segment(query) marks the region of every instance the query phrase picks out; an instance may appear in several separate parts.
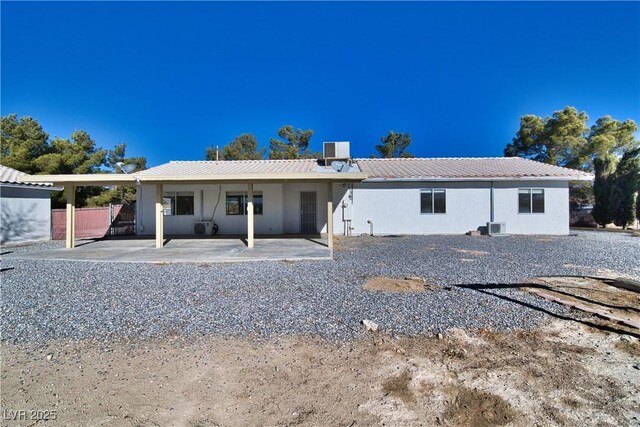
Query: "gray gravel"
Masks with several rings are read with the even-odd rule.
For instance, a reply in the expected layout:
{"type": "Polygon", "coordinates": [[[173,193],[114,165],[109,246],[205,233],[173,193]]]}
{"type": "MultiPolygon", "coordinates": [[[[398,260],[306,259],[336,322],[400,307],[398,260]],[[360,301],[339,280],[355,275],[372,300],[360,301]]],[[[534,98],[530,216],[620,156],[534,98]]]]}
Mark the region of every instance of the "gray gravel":
{"type": "MultiPolygon", "coordinates": [[[[298,333],[342,340],[364,335],[362,320],[369,319],[379,324],[383,331],[394,334],[440,333],[454,327],[489,328],[496,330],[530,329],[549,317],[545,312],[567,314],[565,308],[513,289],[506,288],[474,289],[466,285],[511,284],[523,282],[532,277],[549,275],[618,274],[640,277],[640,238],[622,233],[578,232],[575,236],[552,237],[511,236],[498,238],[458,236],[357,237],[340,240],[334,261],[276,262],[257,262],[201,265],[191,264],[96,263],[30,260],[2,260],[2,268],[15,267],[0,273],[2,295],[0,330],[2,341],[33,342],[62,338],[107,338],[113,336],[149,336],[201,334],[249,335],[264,337],[298,333]],[[365,291],[361,287],[365,278],[376,275],[399,277],[421,276],[442,286],[439,290],[417,294],[395,294],[365,291]]],[[[10,248],[15,251],[35,250],[60,244],[55,242],[10,248]]]]}

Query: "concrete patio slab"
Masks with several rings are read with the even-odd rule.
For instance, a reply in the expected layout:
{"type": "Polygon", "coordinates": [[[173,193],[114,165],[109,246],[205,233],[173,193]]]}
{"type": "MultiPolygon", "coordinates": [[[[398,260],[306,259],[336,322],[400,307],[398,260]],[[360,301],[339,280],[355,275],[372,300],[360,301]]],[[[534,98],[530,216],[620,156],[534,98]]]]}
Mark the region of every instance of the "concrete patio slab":
{"type": "Polygon", "coordinates": [[[260,238],[255,240],[255,247],[249,249],[241,238],[220,239],[201,239],[166,238],[164,248],[155,248],[155,239],[115,239],[80,241],[74,249],[57,248],[18,253],[9,253],[2,256],[7,259],[34,259],[102,262],[138,262],[161,263],[190,262],[194,263],[281,260],[325,260],[333,258],[331,249],[327,246],[325,239],[305,238],[260,238]]]}

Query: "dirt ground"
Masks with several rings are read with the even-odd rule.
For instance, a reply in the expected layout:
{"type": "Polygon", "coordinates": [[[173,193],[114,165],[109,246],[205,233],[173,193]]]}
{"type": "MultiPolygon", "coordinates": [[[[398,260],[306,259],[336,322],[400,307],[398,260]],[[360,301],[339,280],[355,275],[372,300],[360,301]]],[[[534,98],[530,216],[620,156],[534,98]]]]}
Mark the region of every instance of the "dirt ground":
{"type": "Polygon", "coordinates": [[[537,331],[508,333],[451,331],[442,337],[392,337],[372,333],[368,338],[337,344],[301,336],[267,340],[228,338],[210,336],[79,342],[58,341],[40,345],[2,345],[2,395],[3,425],[134,426],[174,425],[178,426],[329,425],[342,426],[375,425],[400,426],[582,425],[623,426],[640,425],[640,344],[637,337],[595,329],[574,321],[555,320],[537,331]],[[37,411],[55,411],[50,420],[37,422],[33,419],[46,413],[37,411]],[[26,411],[25,421],[12,421],[20,410],[26,411]]]}
{"type": "Polygon", "coordinates": [[[424,278],[413,276],[414,277],[394,278],[382,276],[375,276],[367,279],[363,284],[363,288],[370,291],[375,291],[392,292],[405,293],[424,292],[425,290],[434,287],[430,284],[427,284],[424,278]]]}

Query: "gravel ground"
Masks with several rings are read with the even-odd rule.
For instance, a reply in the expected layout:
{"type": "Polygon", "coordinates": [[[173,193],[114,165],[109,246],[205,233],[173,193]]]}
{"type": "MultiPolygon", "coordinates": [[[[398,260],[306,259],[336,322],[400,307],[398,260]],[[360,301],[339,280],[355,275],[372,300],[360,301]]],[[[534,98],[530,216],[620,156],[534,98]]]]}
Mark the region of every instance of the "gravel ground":
{"type": "MultiPolygon", "coordinates": [[[[548,317],[545,311],[564,315],[567,309],[514,289],[505,288],[477,290],[466,285],[507,284],[519,283],[536,276],[586,274],[640,276],[640,238],[624,233],[580,232],[572,236],[513,236],[496,238],[459,236],[358,237],[338,239],[335,261],[259,262],[216,264],[182,264],[102,263],[25,260],[2,260],[0,338],[10,342],[35,342],[61,338],[93,338],[203,334],[247,335],[265,337],[296,333],[317,335],[336,340],[348,339],[363,335],[362,319],[369,319],[379,324],[385,332],[410,335],[441,332],[454,327],[505,330],[534,328],[548,317]],[[361,285],[367,277],[377,275],[397,277],[420,276],[441,286],[438,290],[415,294],[396,294],[365,291],[361,285]]],[[[61,242],[48,242],[2,249],[17,251],[28,251],[56,247],[61,242]]]]}

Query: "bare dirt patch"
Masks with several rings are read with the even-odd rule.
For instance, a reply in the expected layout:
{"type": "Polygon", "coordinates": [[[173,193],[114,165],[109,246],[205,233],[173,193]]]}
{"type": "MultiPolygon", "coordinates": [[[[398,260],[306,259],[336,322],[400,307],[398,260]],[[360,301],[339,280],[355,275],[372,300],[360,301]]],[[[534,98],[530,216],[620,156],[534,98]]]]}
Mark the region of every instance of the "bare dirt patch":
{"type": "Polygon", "coordinates": [[[399,398],[406,403],[412,403],[415,399],[413,392],[409,389],[411,378],[411,374],[407,371],[403,371],[400,375],[389,378],[383,382],[382,387],[383,392],[392,396],[399,398]]]}
{"type": "MultiPolygon", "coordinates": [[[[557,320],[536,331],[505,333],[451,330],[442,337],[392,337],[373,333],[369,338],[337,344],[306,337],[291,336],[267,341],[209,336],[97,341],[52,341],[44,344],[14,345],[2,342],[2,407],[7,410],[56,410],[56,418],[42,425],[150,426],[155,425],[197,426],[296,425],[385,425],[402,426],[427,425],[463,426],[490,425],[636,425],[640,417],[640,370],[634,367],[639,361],[627,348],[637,349],[638,339],[586,327],[576,322],[557,320]]],[[[32,422],[14,422],[10,425],[28,425],[32,422]]]]}
{"type": "Polygon", "coordinates": [[[471,255],[482,256],[489,255],[489,252],[477,250],[459,249],[453,249],[454,251],[459,253],[471,255]]]}
{"type": "Polygon", "coordinates": [[[500,426],[505,425],[512,421],[516,418],[517,414],[512,408],[510,404],[500,397],[488,392],[475,390],[462,386],[448,386],[449,401],[443,414],[444,420],[454,425],[471,425],[479,427],[500,426]]]}
{"type": "Polygon", "coordinates": [[[397,292],[402,293],[409,293],[422,292],[429,288],[424,278],[418,277],[395,278],[382,276],[375,276],[367,279],[363,285],[364,289],[371,291],[397,292]]]}

